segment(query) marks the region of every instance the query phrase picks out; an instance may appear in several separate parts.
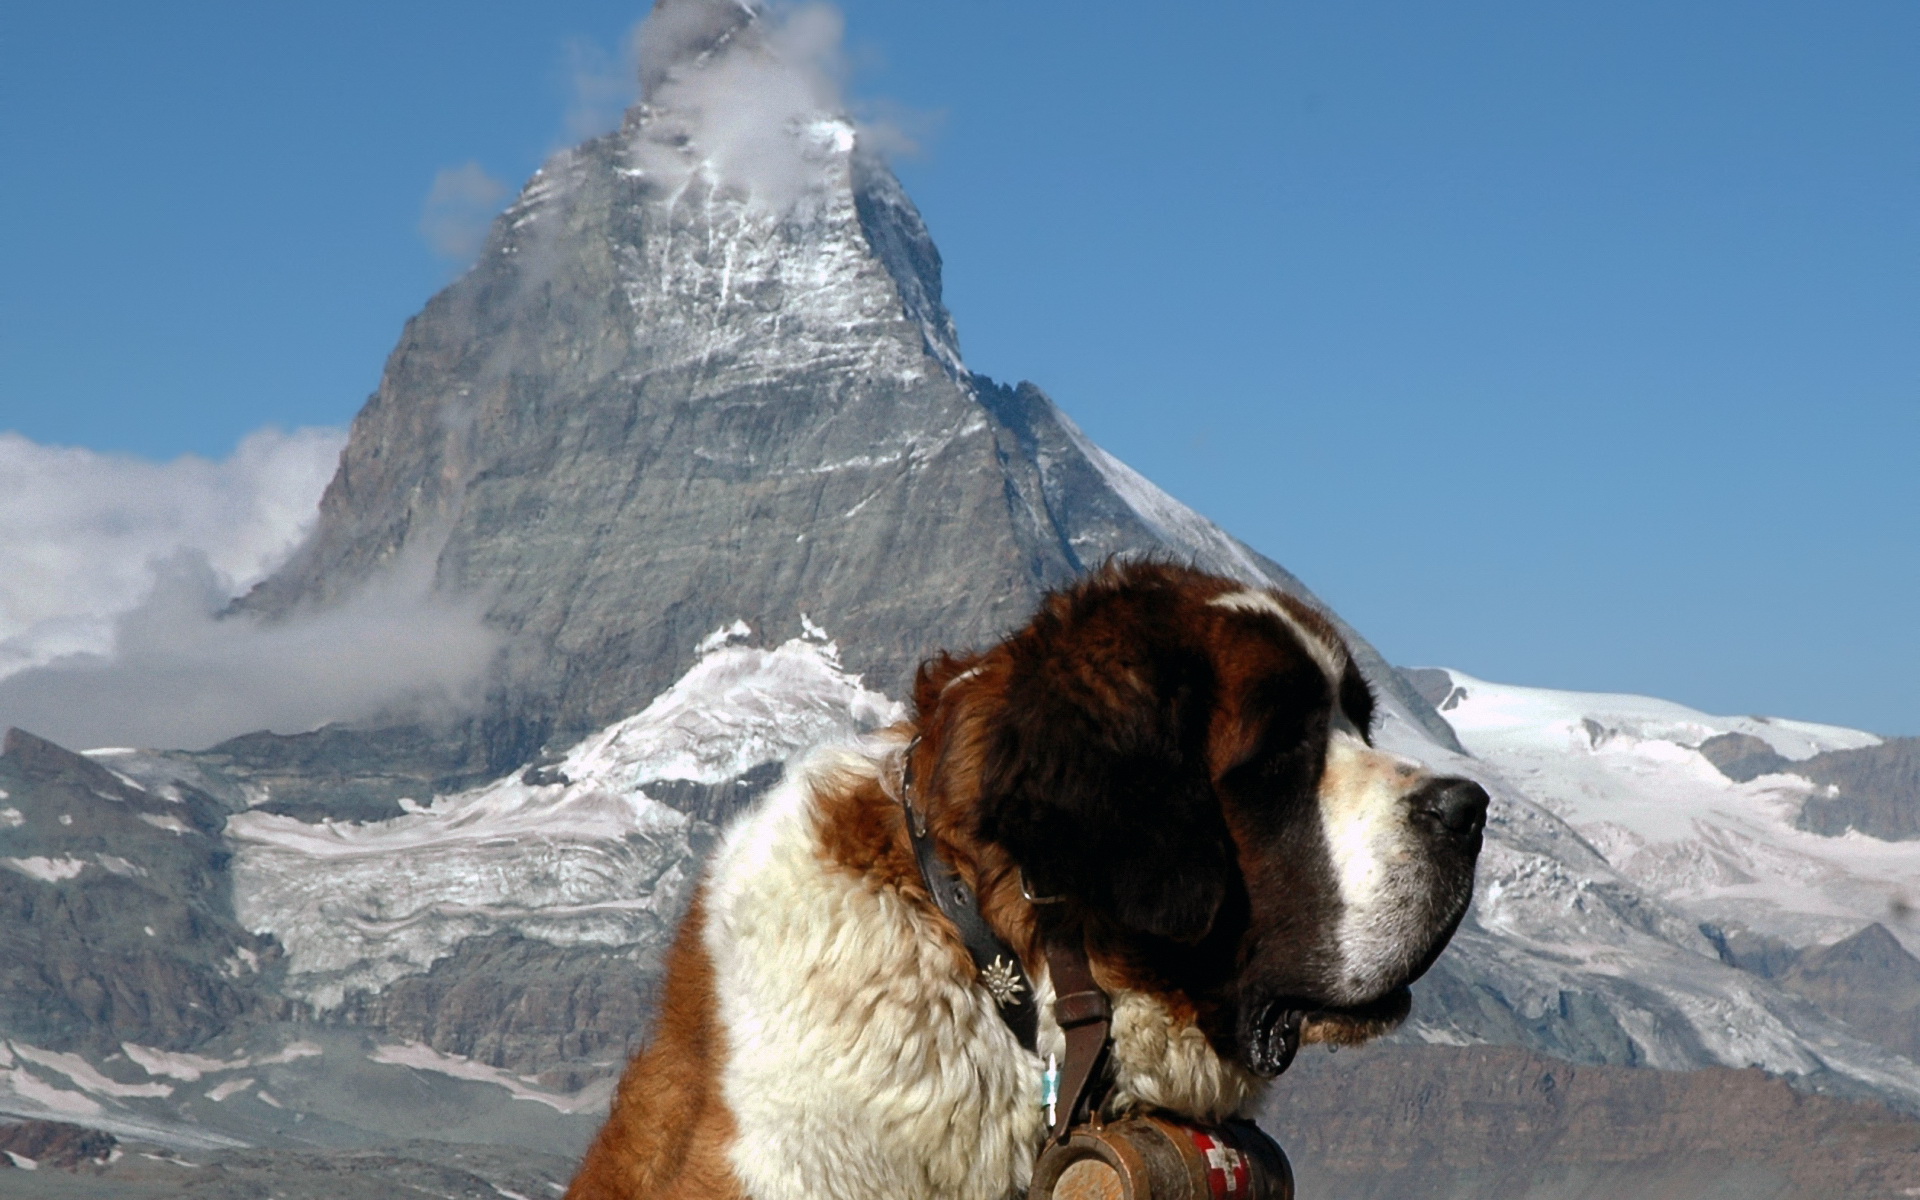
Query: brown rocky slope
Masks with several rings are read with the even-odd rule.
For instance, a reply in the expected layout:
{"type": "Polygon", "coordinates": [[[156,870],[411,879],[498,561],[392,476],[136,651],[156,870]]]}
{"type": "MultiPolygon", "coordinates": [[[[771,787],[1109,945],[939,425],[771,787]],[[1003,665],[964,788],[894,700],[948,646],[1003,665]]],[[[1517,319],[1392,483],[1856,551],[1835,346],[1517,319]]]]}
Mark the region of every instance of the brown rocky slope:
{"type": "Polygon", "coordinates": [[[1713,1068],[1684,1072],[1571,1064],[1513,1048],[1381,1045],[1332,1056],[1308,1053],[1278,1085],[1260,1122],[1285,1146],[1295,1164],[1301,1200],[1383,1200],[1420,1197],[1489,1200],[1733,1200],[1795,1200],[1920,1196],[1920,1122],[1879,1105],[1797,1092],[1762,1071],[1713,1068]]]}

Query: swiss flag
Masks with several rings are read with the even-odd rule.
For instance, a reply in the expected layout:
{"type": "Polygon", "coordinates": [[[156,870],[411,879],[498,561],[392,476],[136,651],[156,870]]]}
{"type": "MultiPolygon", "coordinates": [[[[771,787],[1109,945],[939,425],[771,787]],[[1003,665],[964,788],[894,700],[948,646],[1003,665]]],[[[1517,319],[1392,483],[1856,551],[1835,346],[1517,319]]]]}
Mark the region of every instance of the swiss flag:
{"type": "Polygon", "coordinates": [[[1208,1168],[1207,1173],[1210,1196],[1215,1200],[1243,1200],[1250,1195],[1250,1168],[1245,1155],[1237,1149],[1198,1129],[1191,1129],[1190,1134],[1195,1145],[1204,1155],[1208,1168]]]}

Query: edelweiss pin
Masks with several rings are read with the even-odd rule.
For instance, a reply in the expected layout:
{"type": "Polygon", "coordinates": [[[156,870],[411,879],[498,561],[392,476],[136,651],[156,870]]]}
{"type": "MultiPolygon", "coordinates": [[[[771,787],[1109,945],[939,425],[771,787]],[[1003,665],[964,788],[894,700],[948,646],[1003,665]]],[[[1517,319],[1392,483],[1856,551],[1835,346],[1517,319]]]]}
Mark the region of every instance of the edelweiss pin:
{"type": "Polygon", "coordinates": [[[980,981],[999,1006],[1005,1007],[1019,1002],[1020,995],[1025,989],[1019,977],[1017,966],[1002,956],[997,956],[991,964],[980,971],[980,981]]]}

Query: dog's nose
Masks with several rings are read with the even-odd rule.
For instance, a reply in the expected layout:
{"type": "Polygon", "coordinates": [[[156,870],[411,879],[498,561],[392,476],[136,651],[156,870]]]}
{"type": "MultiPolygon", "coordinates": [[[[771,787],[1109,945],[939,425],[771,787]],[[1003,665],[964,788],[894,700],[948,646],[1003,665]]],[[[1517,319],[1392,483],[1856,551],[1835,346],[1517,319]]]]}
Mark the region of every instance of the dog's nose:
{"type": "Polygon", "coordinates": [[[1450,833],[1463,837],[1478,834],[1483,828],[1489,803],[1488,795],[1481,785],[1469,779],[1454,777],[1442,777],[1431,781],[1417,791],[1412,798],[1417,810],[1429,815],[1450,833]]]}

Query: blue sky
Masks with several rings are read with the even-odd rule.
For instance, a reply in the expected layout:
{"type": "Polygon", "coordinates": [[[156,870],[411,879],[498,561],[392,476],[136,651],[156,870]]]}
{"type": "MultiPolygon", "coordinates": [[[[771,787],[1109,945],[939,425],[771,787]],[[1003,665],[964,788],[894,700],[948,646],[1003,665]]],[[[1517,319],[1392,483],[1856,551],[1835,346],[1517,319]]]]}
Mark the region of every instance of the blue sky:
{"type": "MultiPolygon", "coordinates": [[[[1648,692],[1717,711],[1773,713],[1914,734],[1920,727],[1920,71],[1920,8],[1905,0],[1846,3],[1090,4],[845,2],[854,96],[917,132],[922,150],[898,164],[943,250],[964,352],[975,370],[1040,383],[1102,444],[1305,579],[1398,663],[1449,665],[1511,683],[1648,692]]],[[[421,208],[438,172],[471,162],[514,187],[572,133],[578,81],[602,76],[641,5],[557,1],[543,5],[34,5],[0,19],[0,426],[41,442],[167,458],[189,452],[220,459],[259,426],[344,425],[371,389],[404,321],[454,271],[420,235],[421,208]]]]}

